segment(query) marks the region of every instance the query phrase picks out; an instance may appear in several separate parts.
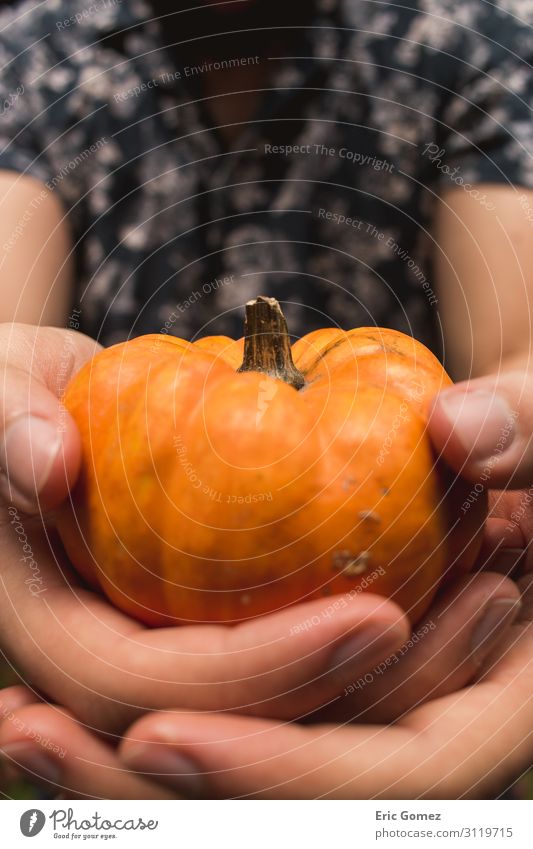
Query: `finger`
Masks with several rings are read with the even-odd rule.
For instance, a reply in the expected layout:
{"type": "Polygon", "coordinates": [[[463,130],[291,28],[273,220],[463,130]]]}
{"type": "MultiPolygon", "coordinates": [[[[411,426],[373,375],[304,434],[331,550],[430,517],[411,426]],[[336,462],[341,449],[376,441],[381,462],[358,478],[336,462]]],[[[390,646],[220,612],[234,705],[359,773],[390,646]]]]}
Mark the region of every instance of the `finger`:
{"type": "Polygon", "coordinates": [[[13,723],[0,725],[0,761],[23,772],[33,783],[43,785],[55,793],[61,793],[68,798],[127,799],[163,799],[176,798],[176,794],[127,770],[119,761],[114,749],[102,740],[92,735],[70,716],[57,708],[42,704],[23,707],[15,710],[15,719],[13,723]]]}
{"type": "Polygon", "coordinates": [[[80,459],[80,448],[78,432],[74,422],[61,403],[60,398],[70,378],[99,348],[97,343],[80,333],[52,328],[40,328],[15,324],[5,324],[0,327],[0,494],[18,509],[29,513],[37,511],[37,501],[44,510],[56,506],[64,497],[77,476],[80,459]]]}
{"type": "MultiPolygon", "coordinates": [[[[307,603],[230,628],[200,626],[187,628],[176,636],[181,637],[179,651],[181,680],[183,684],[181,708],[230,711],[292,718],[302,715],[335,698],[354,674],[370,668],[403,643],[409,632],[409,625],[402,611],[393,603],[378,596],[360,594],[354,597],[343,596],[307,603]],[[209,681],[215,689],[205,686],[209,681]]],[[[146,633],[143,639],[144,646],[157,646],[167,641],[162,631],[146,633]]],[[[164,696],[158,707],[166,708],[169,702],[164,696]]],[[[137,652],[146,668],[146,659],[137,652]]]]}
{"type": "MultiPolygon", "coordinates": [[[[115,642],[113,657],[115,675],[108,682],[109,711],[106,718],[109,728],[124,729],[124,692],[128,694],[127,720],[147,710],[166,709],[171,705],[193,710],[237,711],[254,715],[299,717],[335,699],[350,680],[371,668],[404,642],[408,633],[408,625],[403,615],[393,604],[374,596],[355,599],[353,606],[331,612],[332,603],[313,602],[232,628],[206,626],[152,631],[138,631],[115,642]],[[307,632],[294,627],[302,622],[313,623],[307,632]]],[[[77,715],[86,711],[86,701],[77,705],[77,715]]],[[[105,651],[103,645],[97,650],[104,666],[105,651]]],[[[101,670],[96,673],[94,683],[96,689],[101,670]]]]}
{"type": "Polygon", "coordinates": [[[485,661],[479,674],[479,679],[490,680],[503,684],[507,681],[510,674],[517,674],[524,678],[524,682],[520,684],[523,691],[527,685],[529,675],[533,678],[533,658],[528,658],[527,651],[533,644],[533,575],[526,575],[517,579],[516,585],[521,595],[521,602],[518,615],[509,630],[502,639],[497,642],[496,648],[485,661]],[[525,671],[525,676],[521,675],[521,671],[525,671]]]}
{"type": "Polygon", "coordinates": [[[429,431],[436,447],[454,469],[473,482],[483,482],[492,488],[529,486],[533,478],[533,447],[531,436],[533,425],[533,377],[521,371],[511,372],[489,376],[458,384],[440,393],[435,400],[429,422],[429,431]]]}
{"type": "Polygon", "coordinates": [[[131,728],[119,748],[120,759],[125,766],[189,798],[262,798],[305,799],[329,797],[348,798],[374,798],[390,783],[390,771],[397,768],[396,758],[391,757],[390,747],[407,760],[416,755],[411,744],[412,735],[402,730],[387,729],[385,738],[381,729],[372,733],[356,727],[331,725],[302,726],[236,716],[221,717],[213,714],[189,716],[176,712],[144,717],[131,728]]]}
{"type": "Polygon", "coordinates": [[[319,718],[324,721],[391,722],[429,699],[434,699],[461,689],[478,673],[482,663],[511,626],[520,609],[520,590],[508,579],[497,574],[485,573],[465,578],[459,582],[439,600],[417,626],[407,643],[368,673],[347,687],[343,695],[331,708],[319,713],[319,718]]]}

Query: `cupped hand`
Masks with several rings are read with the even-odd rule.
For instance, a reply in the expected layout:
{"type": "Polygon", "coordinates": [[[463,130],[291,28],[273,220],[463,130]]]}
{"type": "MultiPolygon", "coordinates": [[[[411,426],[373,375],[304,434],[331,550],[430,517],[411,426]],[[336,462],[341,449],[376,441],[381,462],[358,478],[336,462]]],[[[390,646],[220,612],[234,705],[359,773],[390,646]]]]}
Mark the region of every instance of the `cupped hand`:
{"type": "Polygon", "coordinates": [[[498,794],[530,764],[533,756],[533,661],[533,597],[530,578],[523,580],[524,599],[521,613],[480,671],[475,684],[428,702],[404,714],[394,725],[325,724],[305,726],[246,717],[173,713],[145,716],[128,731],[119,751],[122,763],[147,778],[161,782],[163,786],[193,796],[276,798],[487,798],[498,794]]]}
{"type": "MultiPolygon", "coordinates": [[[[246,723],[243,717],[230,719],[224,710],[203,714],[193,711],[150,713],[127,733],[117,749],[112,740],[96,734],[62,709],[38,702],[26,688],[13,688],[0,694],[0,745],[4,763],[22,770],[35,782],[44,783],[68,797],[126,798],[167,798],[169,794],[230,794],[217,781],[213,784],[182,761],[188,746],[173,748],[182,727],[207,733],[207,749],[217,750],[210,730],[231,729],[233,722],[241,723],[244,733],[234,741],[236,749],[247,749],[250,728],[252,749],[259,745],[255,727],[268,729],[273,748],[278,732],[281,756],[286,734],[319,739],[324,727],[333,733],[333,721],[346,732],[348,720],[359,724],[353,733],[362,739],[374,740],[377,726],[361,723],[402,721],[425,705],[443,701],[475,679],[493,650],[517,631],[515,622],[520,610],[518,588],[504,576],[485,573],[463,580],[436,603],[405,643],[386,653],[385,647],[372,658],[355,645],[349,651],[354,652],[351,680],[329,706],[315,713],[298,713],[298,699],[293,700],[294,717],[302,719],[303,723],[246,723]],[[178,735],[169,745],[161,739],[161,728],[178,735]],[[135,775],[136,768],[151,775],[135,775]],[[145,758],[154,761],[148,767],[145,758]],[[185,774],[187,786],[181,786],[185,774]]],[[[284,785],[284,760],[280,759],[280,784],[284,785]]],[[[301,794],[314,792],[302,785],[301,794]]],[[[365,796],[367,784],[359,792],[365,796]]],[[[265,786],[264,796],[271,792],[265,786]]]]}

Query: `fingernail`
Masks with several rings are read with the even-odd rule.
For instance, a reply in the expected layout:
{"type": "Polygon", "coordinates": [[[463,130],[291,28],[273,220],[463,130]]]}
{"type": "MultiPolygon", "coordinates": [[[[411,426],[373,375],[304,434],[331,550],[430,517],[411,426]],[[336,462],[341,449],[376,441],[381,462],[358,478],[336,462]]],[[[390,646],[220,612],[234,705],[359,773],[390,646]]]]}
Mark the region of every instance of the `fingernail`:
{"type": "Polygon", "coordinates": [[[8,426],[0,443],[0,463],[10,483],[22,496],[31,500],[42,490],[48,480],[55,459],[61,444],[61,438],[56,424],[42,418],[25,416],[16,419],[8,426]]]}
{"type": "Polygon", "coordinates": [[[471,636],[471,652],[474,660],[479,663],[483,661],[505,629],[516,617],[520,609],[520,600],[514,599],[500,599],[489,603],[471,636]]]}
{"type": "Polygon", "coordinates": [[[392,652],[399,647],[405,638],[396,625],[385,624],[380,627],[376,624],[358,632],[349,638],[333,651],[330,661],[330,671],[337,673],[347,673],[355,674],[355,672],[368,671],[375,662],[379,662],[386,658],[388,652],[392,652]]]}
{"type": "Polygon", "coordinates": [[[477,390],[470,392],[460,392],[452,390],[439,395],[439,404],[449,421],[453,424],[455,436],[461,443],[464,449],[469,452],[470,459],[477,461],[487,459],[496,453],[501,454],[510,446],[516,433],[514,416],[506,401],[499,396],[485,390],[477,390]]]}
{"type": "Polygon", "coordinates": [[[40,780],[54,784],[60,783],[61,777],[61,770],[56,761],[34,746],[23,743],[14,743],[5,745],[0,751],[0,756],[11,766],[25,771],[31,779],[37,782],[40,780]]]}
{"type": "Polygon", "coordinates": [[[143,744],[124,752],[123,759],[129,768],[140,773],[146,773],[156,781],[166,784],[188,798],[203,798],[206,794],[206,782],[204,776],[200,774],[195,764],[189,758],[172,748],[164,745],[143,744]]]}

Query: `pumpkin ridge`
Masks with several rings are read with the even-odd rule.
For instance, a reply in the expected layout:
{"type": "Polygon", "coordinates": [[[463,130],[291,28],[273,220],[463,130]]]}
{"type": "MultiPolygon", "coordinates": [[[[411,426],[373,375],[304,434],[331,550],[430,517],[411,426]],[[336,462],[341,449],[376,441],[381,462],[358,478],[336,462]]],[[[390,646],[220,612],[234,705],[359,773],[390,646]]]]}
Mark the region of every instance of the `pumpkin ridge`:
{"type": "MultiPolygon", "coordinates": [[[[312,362],[308,367],[303,370],[303,374],[307,376],[309,372],[319,364],[329,353],[331,351],[343,345],[346,339],[343,335],[338,339],[331,342],[321,351],[317,355],[316,359],[312,361],[312,362]]],[[[346,331],[342,331],[342,330],[338,332],[345,335],[346,331]]]]}

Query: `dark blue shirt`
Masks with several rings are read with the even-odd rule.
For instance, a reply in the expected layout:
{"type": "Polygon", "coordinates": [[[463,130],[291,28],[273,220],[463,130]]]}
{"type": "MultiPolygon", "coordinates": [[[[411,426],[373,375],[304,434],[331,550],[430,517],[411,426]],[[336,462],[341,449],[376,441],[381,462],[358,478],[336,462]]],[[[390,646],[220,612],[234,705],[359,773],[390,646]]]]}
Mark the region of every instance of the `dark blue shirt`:
{"type": "Polygon", "coordinates": [[[532,54],[531,20],[519,20],[526,6],[512,0],[488,4],[480,0],[387,3],[376,0],[326,0],[296,4],[289,28],[282,2],[274,2],[256,30],[245,16],[236,35],[234,21],[205,11],[191,23],[184,11],[160,18],[144,0],[72,0],[22,3],[0,15],[1,101],[0,166],[36,177],[44,184],[2,249],[13,250],[46,193],[55,191],[62,199],[74,239],[77,271],[74,298],[82,329],[108,344],[145,332],[168,332],[188,338],[213,332],[241,336],[244,302],[260,293],[282,300],[292,333],[298,335],[320,326],[387,325],[411,333],[440,351],[439,299],[432,272],[432,217],[438,192],[449,185],[468,192],[491,214],[480,182],[533,187],[532,54]],[[269,75],[255,116],[241,126],[234,145],[226,143],[206,105],[203,86],[209,75],[237,65],[252,70],[265,62],[269,75]]]}

